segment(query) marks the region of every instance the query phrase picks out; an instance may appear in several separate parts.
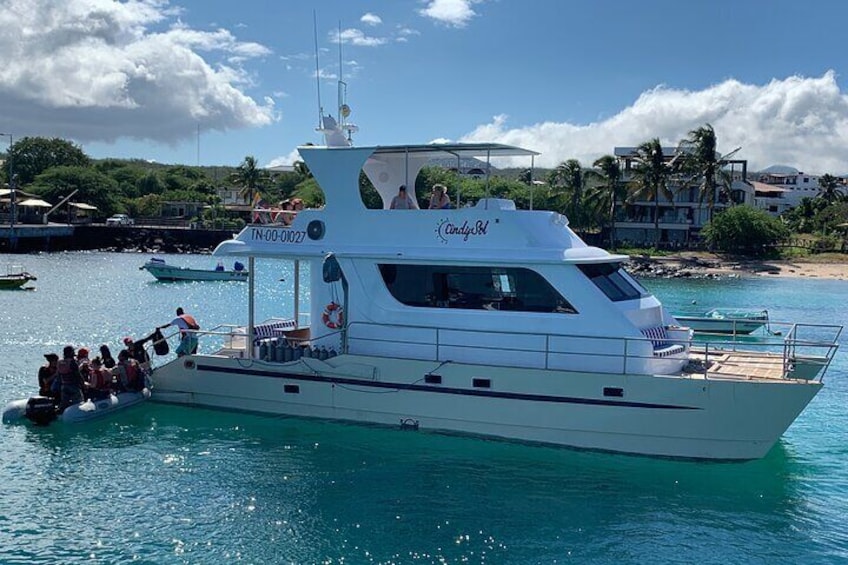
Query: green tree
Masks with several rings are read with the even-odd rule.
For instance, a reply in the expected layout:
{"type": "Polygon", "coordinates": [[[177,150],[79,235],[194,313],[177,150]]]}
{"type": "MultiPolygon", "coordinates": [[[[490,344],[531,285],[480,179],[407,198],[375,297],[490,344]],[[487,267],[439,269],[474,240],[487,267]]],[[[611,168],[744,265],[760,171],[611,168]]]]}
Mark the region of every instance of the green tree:
{"type": "Polygon", "coordinates": [[[762,210],[745,205],[739,205],[730,208],[719,214],[702,229],[701,233],[710,248],[722,251],[739,253],[757,256],[766,252],[768,248],[786,238],[790,233],[788,229],[781,221],[762,210]]]}
{"type": "Polygon", "coordinates": [[[564,199],[568,201],[566,214],[575,226],[583,224],[580,212],[580,202],[582,198],[585,182],[582,166],[578,160],[570,159],[561,163],[549,174],[548,181],[551,188],[551,196],[556,200],[564,199]]]}
{"type": "Polygon", "coordinates": [[[610,239],[609,244],[611,249],[615,249],[615,224],[616,204],[618,200],[624,200],[625,196],[624,184],[622,182],[622,174],[619,162],[616,158],[610,155],[604,155],[593,162],[594,170],[587,173],[590,179],[598,179],[600,183],[593,186],[587,191],[587,200],[599,209],[605,209],[608,213],[609,231],[610,239]]]}
{"type": "Polygon", "coordinates": [[[722,157],[717,152],[717,138],[713,128],[709,123],[690,131],[687,138],[682,141],[679,148],[680,162],[679,168],[692,178],[698,180],[699,201],[702,205],[705,201],[708,209],[708,218],[712,219],[716,202],[716,196],[719,191],[725,194],[729,194],[731,182],[730,176],[722,169],[727,163],[726,156],[722,157]]]}
{"type": "Polygon", "coordinates": [[[143,176],[139,178],[136,182],[137,189],[136,193],[141,195],[154,194],[162,194],[164,191],[164,186],[160,180],[158,175],[153,171],[150,171],[143,176]]]}
{"type": "Polygon", "coordinates": [[[90,159],[80,148],[68,141],[59,138],[25,137],[14,143],[9,152],[9,158],[14,162],[14,172],[17,176],[19,185],[28,185],[40,174],[53,167],[72,166],[86,167],[90,165],[90,159]]]}
{"type": "Polygon", "coordinates": [[[818,182],[820,190],[817,197],[829,204],[836,202],[842,201],[844,198],[842,193],[839,189],[840,185],[837,178],[829,174],[825,174],[820,177],[818,182]]]}
{"type": "Polygon", "coordinates": [[[301,160],[293,162],[293,169],[294,173],[300,177],[299,182],[307,179],[312,178],[312,174],[305,162],[301,160]]]}
{"type": "Polygon", "coordinates": [[[143,196],[133,199],[128,203],[128,210],[135,216],[158,216],[161,214],[163,198],[157,194],[148,194],[143,196]]]}
{"type": "Polygon", "coordinates": [[[251,156],[246,156],[235,172],[232,177],[232,182],[237,186],[241,187],[240,195],[246,203],[252,203],[256,192],[270,181],[268,171],[259,167],[255,157],[251,156]]]}
{"type": "Polygon", "coordinates": [[[657,137],[639,145],[636,149],[635,161],[636,165],[633,171],[634,179],[634,190],[631,196],[631,200],[641,199],[654,200],[655,243],[659,245],[660,238],[659,217],[659,199],[662,194],[668,200],[673,202],[673,193],[669,190],[667,183],[670,171],[665,159],[660,141],[657,137]]]}
{"type": "Polygon", "coordinates": [[[78,190],[72,200],[76,202],[86,203],[98,207],[98,215],[106,216],[116,213],[126,211],[126,207],[122,200],[117,184],[113,179],[91,167],[85,166],[69,166],[65,167],[54,167],[38,175],[28,188],[49,202],[56,204],[64,197],[78,190]]]}

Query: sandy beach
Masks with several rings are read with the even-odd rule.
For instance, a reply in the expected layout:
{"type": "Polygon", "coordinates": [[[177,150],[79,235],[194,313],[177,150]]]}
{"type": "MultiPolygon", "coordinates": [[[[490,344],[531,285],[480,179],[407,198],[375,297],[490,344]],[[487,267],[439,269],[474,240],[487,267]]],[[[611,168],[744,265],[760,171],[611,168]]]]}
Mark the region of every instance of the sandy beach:
{"type": "Polygon", "coordinates": [[[730,257],[704,252],[683,252],[675,255],[650,257],[646,256],[632,256],[628,268],[641,276],[690,276],[694,277],[713,276],[755,276],[813,278],[848,280],[848,256],[831,254],[788,260],[754,260],[747,258],[730,257]]]}

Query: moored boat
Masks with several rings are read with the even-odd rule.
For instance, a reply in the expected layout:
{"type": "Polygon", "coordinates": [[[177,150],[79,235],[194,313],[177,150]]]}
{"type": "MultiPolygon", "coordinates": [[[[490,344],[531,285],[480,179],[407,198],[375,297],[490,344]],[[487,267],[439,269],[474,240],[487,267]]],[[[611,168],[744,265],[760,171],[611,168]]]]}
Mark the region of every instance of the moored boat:
{"type": "Polygon", "coordinates": [[[20,289],[27,290],[32,288],[23,286],[32,281],[38,280],[35,276],[23,270],[23,267],[17,266],[11,266],[7,268],[7,273],[3,275],[0,275],[0,290],[7,289],[20,289]]]}
{"type": "Polygon", "coordinates": [[[153,400],[199,406],[389,425],[654,456],[742,460],[763,457],[818,392],[843,327],[833,325],[795,324],[780,340],[757,342],[747,351],[715,341],[696,343],[690,328],[679,325],[660,302],[621,267],[629,258],[586,245],[569,227],[567,217],[552,210],[519,210],[511,199],[485,198],[446,210],[390,209],[400,185],[415,202],[415,180],[424,165],[467,158],[532,157],[536,152],[496,143],[471,143],[354,147],[346,143],[342,125],[325,118],[328,146],[300,146],[299,153],[325,194],[324,208],[302,210],[290,224],[247,225],[236,238],[219,244],[214,255],[246,258],[251,277],[263,258],[293,262],[294,318],[254,324],[255,297],[249,293],[247,327],[220,326],[205,333],[225,337],[224,346],[211,353],[182,356],[153,370],[153,400]],[[365,209],[358,181],[362,171],[380,196],[383,209],[365,209]],[[309,311],[300,313],[300,295],[308,296],[309,311]],[[309,266],[309,281],[301,281],[301,263],[309,266]]]}
{"type": "Polygon", "coordinates": [[[153,257],[138,269],[147,271],[160,281],[247,281],[248,273],[241,262],[235,261],[233,270],[226,270],[221,263],[214,269],[197,269],[170,265],[162,259],[153,257]]]}
{"type": "Polygon", "coordinates": [[[47,425],[55,421],[67,423],[79,423],[110,415],[145,401],[150,397],[150,390],[146,388],[140,391],[130,391],[115,393],[101,399],[89,399],[67,407],[60,414],[53,399],[41,396],[37,396],[26,399],[20,399],[9,402],[3,410],[2,417],[3,423],[13,423],[18,421],[27,420],[39,425],[47,425]]]}
{"type": "Polygon", "coordinates": [[[696,332],[738,335],[747,335],[769,325],[769,315],[766,309],[722,308],[714,308],[706,311],[682,311],[673,313],[674,318],[682,325],[687,326],[696,332]]]}

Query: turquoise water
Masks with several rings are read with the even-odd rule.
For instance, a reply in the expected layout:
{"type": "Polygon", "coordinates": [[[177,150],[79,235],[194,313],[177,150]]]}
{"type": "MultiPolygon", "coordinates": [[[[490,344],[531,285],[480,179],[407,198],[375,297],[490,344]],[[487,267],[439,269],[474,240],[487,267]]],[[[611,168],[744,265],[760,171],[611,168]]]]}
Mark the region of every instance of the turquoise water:
{"type": "MultiPolygon", "coordinates": [[[[848,359],[840,350],[822,391],[764,460],[744,463],[709,463],[651,459],[379,428],[147,404],[109,420],[71,427],[7,425],[0,427],[0,563],[563,563],[844,563],[848,557],[848,462],[848,415],[848,359]]],[[[42,353],[70,344],[92,348],[105,341],[117,352],[123,335],[144,335],[171,318],[177,305],[195,315],[204,329],[225,322],[246,322],[246,283],[158,283],[139,268],[145,255],[98,253],[0,256],[0,263],[21,263],[39,277],[36,291],[0,292],[0,403],[32,394],[42,353]]],[[[648,280],[644,283],[672,308],[691,304],[768,308],[773,319],[848,324],[848,282],[754,278],[700,281],[648,280]]],[[[260,263],[261,317],[290,313],[291,298],[278,279],[290,277],[283,264],[260,263]]],[[[173,263],[202,267],[215,265],[209,256],[168,257],[173,263]]]]}

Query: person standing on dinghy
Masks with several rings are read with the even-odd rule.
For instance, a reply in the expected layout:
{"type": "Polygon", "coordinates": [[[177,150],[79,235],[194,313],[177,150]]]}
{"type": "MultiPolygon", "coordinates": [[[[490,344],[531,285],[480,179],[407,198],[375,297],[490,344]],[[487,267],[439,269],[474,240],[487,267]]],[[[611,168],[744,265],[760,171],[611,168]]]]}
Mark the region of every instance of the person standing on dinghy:
{"type": "Polygon", "coordinates": [[[180,343],[176,350],[177,357],[196,353],[198,344],[198,340],[195,331],[200,329],[194,317],[187,313],[179,306],[176,310],[176,318],[169,323],[157,328],[161,330],[173,325],[179,328],[181,339],[180,343]]]}
{"type": "Polygon", "coordinates": [[[85,384],[79,370],[78,364],[75,359],[75,352],[73,347],[69,345],[64,348],[63,353],[63,358],[57,361],[57,376],[61,381],[59,412],[61,412],[70,405],[83,401],[83,389],[85,384]]]}

